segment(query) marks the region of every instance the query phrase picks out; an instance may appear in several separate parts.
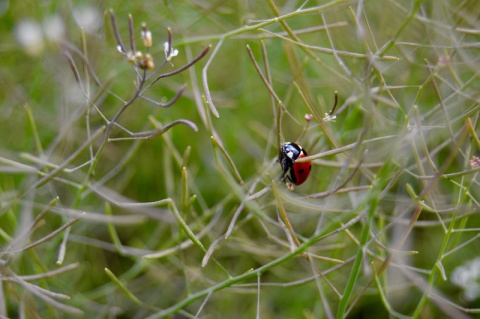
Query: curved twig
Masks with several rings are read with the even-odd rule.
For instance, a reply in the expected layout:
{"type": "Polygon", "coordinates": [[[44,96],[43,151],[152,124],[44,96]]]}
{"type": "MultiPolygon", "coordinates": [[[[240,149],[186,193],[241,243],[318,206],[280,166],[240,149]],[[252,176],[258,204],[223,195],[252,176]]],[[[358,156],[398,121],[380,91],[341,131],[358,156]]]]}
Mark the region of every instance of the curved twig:
{"type": "Polygon", "coordinates": [[[135,139],[149,139],[155,136],[161,135],[163,134],[171,128],[176,125],[183,124],[188,126],[197,133],[198,129],[198,128],[195,123],[192,122],[188,120],[180,119],[172,122],[163,127],[157,129],[146,131],[134,133],[132,132],[128,133],[133,137],[113,138],[109,138],[108,140],[109,142],[114,141],[128,140],[135,139]]]}
{"type": "Polygon", "coordinates": [[[134,55],[136,51],[134,36],[133,18],[131,14],[130,13],[128,17],[129,27],[129,31],[130,43],[131,51],[132,51],[134,55]]]}
{"type": "Polygon", "coordinates": [[[111,23],[113,28],[114,34],[116,38],[118,47],[117,47],[121,53],[126,54],[126,52],[125,47],[121,38],[119,34],[118,28],[116,23],[116,19],[113,10],[109,10],[109,14],[111,19],[111,23]]]}
{"type": "MultiPolygon", "coordinates": [[[[102,87],[102,84],[95,72],[93,67],[86,56],[80,50],[70,43],[65,41],[64,40],[61,44],[64,49],[73,52],[80,58],[87,68],[88,71],[90,75],[94,80],[97,86],[102,87]]],[[[69,61],[72,67],[73,60],[74,59],[70,60],[69,61]]],[[[68,60],[68,55],[67,58],[68,60]]]]}
{"type": "Polygon", "coordinates": [[[141,95],[160,79],[172,76],[182,72],[183,71],[187,69],[193,65],[201,59],[207,54],[211,47],[211,45],[209,45],[198,55],[191,61],[186,64],[183,66],[173,71],[165,73],[160,75],[154,80],[145,87],[140,93],[141,95]]]}
{"type": "Polygon", "coordinates": [[[171,100],[166,103],[161,103],[147,97],[140,95],[141,98],[153,104],[158,107],[165,108],[167,108],[171,106],[178,101],[178,100],[181,96],[185,90],[187,86],[184,84],[177,92],[176,94],[171,100]]]}
{"type": "Polygon", "coordinates": [[[314,194],[309,195],[308,197],[313,198],[321,198],[329,196],[335,193],[345,186],[353,177],[360,168],[365,158],[365,155],[367,151],[364,151],[361,156],[358,162],[353,171],[349,174],[345,180],[340,183],[337,187],[332,190],[327,191],[325,192],[314,194]]]}

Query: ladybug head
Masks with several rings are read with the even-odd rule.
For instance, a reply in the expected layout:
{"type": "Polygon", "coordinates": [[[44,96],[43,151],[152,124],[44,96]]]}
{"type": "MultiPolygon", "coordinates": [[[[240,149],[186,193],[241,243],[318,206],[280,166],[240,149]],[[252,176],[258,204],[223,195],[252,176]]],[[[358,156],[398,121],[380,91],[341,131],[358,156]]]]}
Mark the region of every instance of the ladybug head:
{"type": "Polygon", "coordinates": [[[285,161],[289,162],[293,164],[295,160],[299,157],[302,152],[302,149],[298,144],[290,142],[285,142],[287,143],[282,144],[280,152],[280,162],[285,161]]]}

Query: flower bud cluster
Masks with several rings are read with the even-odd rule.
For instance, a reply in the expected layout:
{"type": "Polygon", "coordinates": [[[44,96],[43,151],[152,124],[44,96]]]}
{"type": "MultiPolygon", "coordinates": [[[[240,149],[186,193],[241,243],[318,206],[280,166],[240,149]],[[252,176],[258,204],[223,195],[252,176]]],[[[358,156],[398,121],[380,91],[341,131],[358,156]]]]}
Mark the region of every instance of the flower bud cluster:
{"type": "MultiPolygon", "coordinates": [[[[128,62],[137,67],[144,70],[151,70],[155,68],[154,60],[151,54],[148,53],[153,44],[152,33],[147,27],[146,23],[142,23],[141,31],[140,33],[143,44],[146,50],[145,55],[142,51],[138,50],[135,52],[130,51],[125,53],[120,46],[118,48],[119,52],[126,55],[128,62]]],[[[178,55],[178,50],[172,48],[169,42],[165,42],[164,47],[165,57],[166,61],[171,62],[172,58],[178,55]]]]}

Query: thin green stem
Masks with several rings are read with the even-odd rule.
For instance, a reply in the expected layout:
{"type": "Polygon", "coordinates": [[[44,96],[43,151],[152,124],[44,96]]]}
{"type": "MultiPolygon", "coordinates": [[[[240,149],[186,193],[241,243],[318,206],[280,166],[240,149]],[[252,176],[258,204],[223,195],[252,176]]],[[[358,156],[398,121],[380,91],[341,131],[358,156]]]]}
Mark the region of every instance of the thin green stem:
{"type": "Polygon", "coordinates": [[[288,253],[254,270],[247,271],[246,273],[228,279],[211,287],[190,295],[178,303],[166,309],[151,315],[146,319],[152,319],[163,318],[179,311],[197,300],[208,296],[218,291],[222,290],[235,284],[252,278],[256,278],[271,269],[288,261],[305,252],[308,248],[324,238],[342,231],[352,226],[359,221],[359,218],[354,218],[344,225],[343,227],[335,229],[328,227],[323,231],[313,236],[295,249],[288,253]]]}

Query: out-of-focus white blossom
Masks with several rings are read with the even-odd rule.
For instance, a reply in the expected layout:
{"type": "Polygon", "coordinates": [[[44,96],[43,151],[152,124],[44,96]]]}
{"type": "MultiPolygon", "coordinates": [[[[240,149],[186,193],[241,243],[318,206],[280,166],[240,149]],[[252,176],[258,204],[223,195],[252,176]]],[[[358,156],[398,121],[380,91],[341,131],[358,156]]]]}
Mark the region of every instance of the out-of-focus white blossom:
{"type": "Polygon", "coordinates": [[[34,55],[38,55],[43,51],[44,47],[44,38],[42,30],[40,24],[32,20],[26,19],[21,21],[16,25],[15,30],[15,35],[18,42],[25,50],[27,54],[34,55]]]}
{"type": "Polygon", "coordinates": [[[452,273],[451,280],[454,284],[464,289],[464,297],[467,301],[471,301],[475,300],[480,297],[480,256],[474,259],[467,262],[462,265],[455,268],[452,273]]]}
{"type": "Polygon", "coordinates": [[[52,42],[57,42],[61,41],[64,37],[65,33],[65,28],[63,19],[58,15],[54,15],[47,17],[43,22],[43,27],[45,38],[52,42]]]}
{"type": "Polygon", "coordinates": [[[101,26],[103,22],[103,16],[101,12],[97,7],[91,6],[76,6],[73,10],[73,16],[76,23],[88,33],[94,33],[98,31],[101,26]]]}

